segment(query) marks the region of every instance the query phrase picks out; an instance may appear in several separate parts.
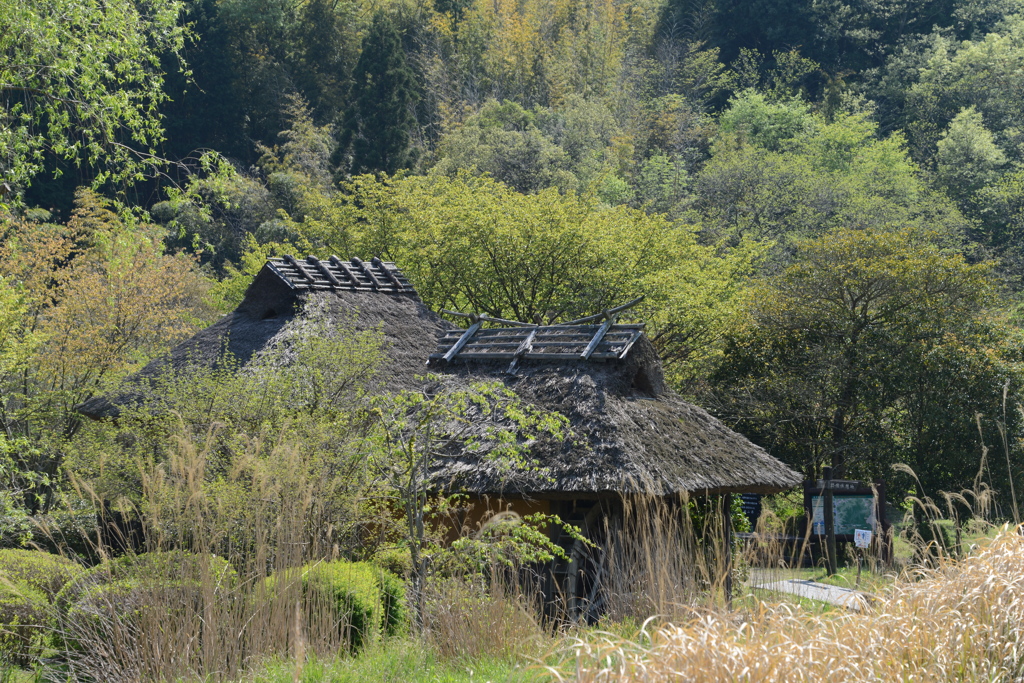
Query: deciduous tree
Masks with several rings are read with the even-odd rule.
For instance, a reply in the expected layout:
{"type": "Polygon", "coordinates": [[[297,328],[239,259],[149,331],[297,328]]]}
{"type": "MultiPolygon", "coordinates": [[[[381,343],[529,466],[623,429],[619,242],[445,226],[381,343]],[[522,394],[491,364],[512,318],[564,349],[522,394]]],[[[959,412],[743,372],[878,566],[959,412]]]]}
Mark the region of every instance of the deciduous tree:
{"type": "Polygon", "coordinates": [[[775,454],[814,477],[823,465],[831,465],[840,476],[886,476],[893,462],[907,462],[927,473],[928,484],[953,492],[969,487],[979,465],[974,414],[995,415],[1000,407],[1002,382],[1015,376],[1005,334],[986,317],[985,309],[994,303],[989,264],[968,264],[960,254],[936,247],[929,234],[913,229],[886,231],[839,229],[800,244],[795,261],[777,276],[766,280],[756,289],[750,304],[750,321],[745,333],[734,337],[718,377],[721,413],[775,454]]]}
{"type": "Polygon", "coordinates": [[[166,99],[160,57],[166,53],[179,54],[188,31],[177,22],[183,4],[177,0],[153,0],[143,9],[131,0],[47,0],[27,0],[7,3],[0,7],[0,180],[24,186],[41,170],[45,154],[89,165],[96,171],[95,183],[138,181],[155,162],[153,155],[162,133],[158,108],[166,99]]]}

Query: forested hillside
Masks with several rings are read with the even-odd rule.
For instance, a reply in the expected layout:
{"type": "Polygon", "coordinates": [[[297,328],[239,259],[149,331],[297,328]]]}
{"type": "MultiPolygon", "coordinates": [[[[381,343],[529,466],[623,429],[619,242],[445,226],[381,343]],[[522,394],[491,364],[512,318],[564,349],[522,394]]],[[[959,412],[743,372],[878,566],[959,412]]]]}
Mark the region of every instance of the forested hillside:
{"type": "Polygon", "coordinates": [[[646,296],[631,314],[646,322],[674,388],[809,477],[831,464],[849,478],[886,477],[895,493],[957,492],[983,481],[1008,503],[1021,487],[1024,264],[1024,4],[1016,0],[414,0],[21,0],[0,6],[0,321],[0,451],[9,507],[36,512],[52,506],[85,426],[73,409],[235,305],[266,257],[283,253],[380,257],[399,263],[428,305],[521,320],[567,320],[646,296]],[[909,464],[918,479],[891,466],[909,464]]]}

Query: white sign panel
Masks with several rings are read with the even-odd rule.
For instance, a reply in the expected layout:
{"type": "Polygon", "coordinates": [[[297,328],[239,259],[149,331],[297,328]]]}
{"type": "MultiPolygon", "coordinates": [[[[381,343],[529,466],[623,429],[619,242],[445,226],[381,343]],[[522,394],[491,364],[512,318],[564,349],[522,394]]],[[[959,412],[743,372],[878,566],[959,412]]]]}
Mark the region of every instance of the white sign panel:
{"type": "Polygon", "coordinates": [[[872,536],[872,532],[869,530],[856,529],[854,532],[854,541],[857,548],[868,548],[870,544],[872,536]]]}

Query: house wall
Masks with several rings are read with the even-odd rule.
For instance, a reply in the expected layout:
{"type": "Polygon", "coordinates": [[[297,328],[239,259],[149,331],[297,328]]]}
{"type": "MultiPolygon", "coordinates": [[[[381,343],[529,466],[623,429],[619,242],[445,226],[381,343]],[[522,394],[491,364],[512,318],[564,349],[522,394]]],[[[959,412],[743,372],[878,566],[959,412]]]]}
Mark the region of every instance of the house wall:
{"type": "Polygon", "coordinates": [[[512,512],[522,517],[527,515],[539,513],[550,514],[552,505],[546,500],[526,500],[519,498],[502,499],[498,497],[482,496],[471,496],[463,511],[457,515],[446,537],[449,544],[463,535],[469,535],[477,533],[489,519],[500,513],[512,512]]]}

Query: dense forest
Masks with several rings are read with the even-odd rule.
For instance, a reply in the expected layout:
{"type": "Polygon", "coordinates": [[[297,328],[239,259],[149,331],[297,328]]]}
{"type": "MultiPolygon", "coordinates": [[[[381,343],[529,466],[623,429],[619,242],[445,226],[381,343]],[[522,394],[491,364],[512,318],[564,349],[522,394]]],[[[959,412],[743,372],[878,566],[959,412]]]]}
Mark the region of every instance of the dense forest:
{"type": "Polygon", "coordinates": [[[0,433],[6,507],[35,513],[57,504],[74,463],[87,463],[98,439],[74,408],[237,304],[252,276],[270,254],[377,256],[399,263],[428,305],[522,320],[567,320],[646,296],[633,315],[646,323],[674,388],[809,477],[828,464],[849,478],[885,477],[895,493],[958,492],[985,482],[1007,505],[1021,486],[1024,263],[1024,6],[1017,0],[487,0],[24,0],[0,6],[0,433]]]}

